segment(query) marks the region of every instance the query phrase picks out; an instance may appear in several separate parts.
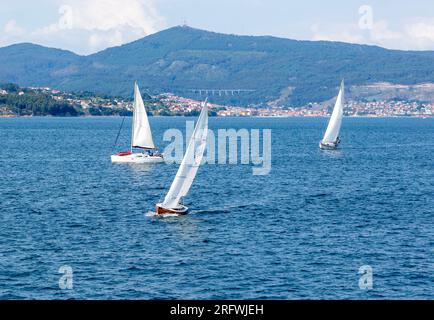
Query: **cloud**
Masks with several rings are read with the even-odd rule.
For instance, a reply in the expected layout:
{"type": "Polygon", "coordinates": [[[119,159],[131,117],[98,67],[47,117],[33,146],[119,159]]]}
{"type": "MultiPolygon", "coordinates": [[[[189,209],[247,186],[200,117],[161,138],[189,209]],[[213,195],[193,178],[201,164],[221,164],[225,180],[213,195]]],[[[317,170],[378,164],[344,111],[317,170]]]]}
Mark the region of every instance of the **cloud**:
{"type": "Polygon", "coordinates": [[[90,54],[109,47],[118,45],[138,39],[162,29],[165,25],[165,21],[159,14],[155,6],[154,0],[53,0],[58,10],[58,19],[49,24],[27,32],[18,26],[14,20],[9,21],[4,27],[4,35],[0,35],[0,44],[4,45],[11,42],[24,41],[34,42],[53,47],[58,47],[83,54],[90,54]]]}
{"type": "Polygon", "coordinates": [[[33,33],[35,37],[55,37],[59,34],[64,35],[66,34],[78,36],[87,40],[84,47],[80,51],[84,53],[91,53],[112,46],[135,40],[158,31],[164,24],[164,20],[158,13],[155,7],[153,0],[125,0],[121,1],[115,0],[77,0],[72,3],[67,2],[59,6],[59,18],[57,22],[37,30],[33,33]]]}
{"type": "Polygon", "coordinates": [[[337,41],[351,43],[361,43],[364,41],[364,37],[355,31],[356,27],[352,25],[348,26],[341,26],[335,30],[331,31],[325,29],[318,24],[311,25],[311,32],[313,33],[312,40],[319,41],[317,40],[330,41],[337,41]]]}
{"type": "Polygon", "coordinates": [[[423,39],[427,40],[432,41],[434,42],[434,20],[430,21],[420,21],[407,26],[406,28],[406,32],[413,37],[419,39],[423,39]]]}
{"type": "Polygon", "coordinates": [[[3,29],[3,33],[8,35],[11,36],[20,36],[24,34],[25,32],[25,30],[19,26],[15,20],[9,20],[5,25],[3,29]]]}
{"type": "Polygon", "coordinates": [[[369,29],[362,29],[356,24],[349,24],[337,26],[329,26],[326,28],[317,24],[311,26],[312,40],[317,40],[340,41],[352,43],[376,45],[392,49],[409,50],[434,50],[434,19],[417,18],[413,18],[402,23],[399,30],[392,30],[386,20],[382,20],[374,21],[372,25],[369,29]]]}
{"type": "Polygon", "coordinates": [[[59,19],[56,23],[42,29],[41,31],[46,32],[69,29],[80,29],[90,31],[96,30],[105,31],[110,31],[121,26],[126,26],[140,29],[146,34],[155,32],[157,25],[162,19],[158,14],[152,0],[125,0],[121,1],[117,0],[75,0],[72,4],[66,3],[59,7],[59,19]]]}
{"type": "Polygon", "coordinates": [[[8,45],[15,42],[19,39],[21,41],[23,36],[25,35],[26,31],[25,29],[19,26],[15,20],[10,20],[1,28],[0,29],[0,46],[3,46],[8,45]]]}
{"type": "Polygon", "coordinates": [[[405,26],[405,32],[407,36],[414,40],[413,49],[427,49],[434,50],[434,19],[426,19],[420,18],[405,26]]]}
{"type": "Polygon", "coordinates": [[[370,38],[373,42],[380,43],[384,41],[397,40],[403,39],[402,38],[402,33],[390,30],[389,27],[388,22],[385,20],[381,20],[377,22],[374,22],[372,29],[370,31],[370,38]]]}

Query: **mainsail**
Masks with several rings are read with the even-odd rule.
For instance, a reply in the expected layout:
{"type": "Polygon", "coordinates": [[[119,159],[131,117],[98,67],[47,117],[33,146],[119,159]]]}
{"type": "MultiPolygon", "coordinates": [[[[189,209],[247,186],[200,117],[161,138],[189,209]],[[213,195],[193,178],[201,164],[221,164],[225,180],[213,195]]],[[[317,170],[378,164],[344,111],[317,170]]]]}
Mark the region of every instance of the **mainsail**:
{"type": "Polygon", "coordinates": [[[332,143],[336,142],[339,136],[343,117],[344,95],[344,81],[342,81],[340,91],[331,117],[329,123],[327,130],[322,141],[324,143],[332,143]]]}
{"type": "Polygon", "coordinates": [[[207,102],[205,101],[204,105],[191,138],[182,162],[179,168],[176,176],[162,205],[165,208],[178,208],[181,198],[187,195],[195,177],[202,160],[207,141],[208,127],[208,111],[207,102]]]}
{"type": "Polygon", "coordinates": [[[147,114],[145,108],[143,100],[137,83],[135,83],[134,96],[133,124],[132,131],[132,137],[131,146],[135,148],[155,149],[150,126],[147,114]]]}

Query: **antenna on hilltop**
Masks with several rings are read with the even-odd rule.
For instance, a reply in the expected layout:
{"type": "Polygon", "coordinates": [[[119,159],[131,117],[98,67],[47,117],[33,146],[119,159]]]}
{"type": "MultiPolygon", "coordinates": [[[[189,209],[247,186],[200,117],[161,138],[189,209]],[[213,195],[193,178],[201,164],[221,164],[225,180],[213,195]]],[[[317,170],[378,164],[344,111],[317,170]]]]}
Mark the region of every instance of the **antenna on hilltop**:
{"type": "Polygon", "coordinates": [[[188,25],[187,20],[184,20],[182,26],[183,27],[188,27],[188,25]]]}

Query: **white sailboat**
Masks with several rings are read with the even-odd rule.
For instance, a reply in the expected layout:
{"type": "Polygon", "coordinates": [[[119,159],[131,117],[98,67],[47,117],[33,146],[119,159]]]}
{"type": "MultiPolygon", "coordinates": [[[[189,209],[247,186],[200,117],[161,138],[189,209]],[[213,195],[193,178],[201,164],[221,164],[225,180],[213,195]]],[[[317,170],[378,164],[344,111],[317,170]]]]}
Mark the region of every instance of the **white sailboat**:
{"type": "Polygon", "coordinates": [[[189,208],[182,204],[182,198],[186,196],[188,193],[202,161],[207,142],[208,126],[208,114],[207,101],[204,102],[203,108],[199,117],[183,159],[175,178],[163,202],[156,204],[156,210],[157,214],[171,214],[186,215],[189,208]]]}
{"type": "Polygon", "coordinates": [[[131,147],[129,152],[121,152],[111,156],[111,161],[114,163],[133,163],[137,164],[152,163],[160,163],[164,161],[163,155],[159,154],[153,141],[152,134],[147,114],[141,94],[137,83],[135,83],[134,94],[134,102],[133,113],[132,130],[131,147]],[[141,149],[145,152],[134,153],[134,149],[141,149]]]}
{"type": "Polygon", "coordinates": [[[341,141],[340,138],[340,131],[342,123],[343,116],[344,98],[344,81],[342,81],[338,97],[337,98],[335,106],[329,122],[328,127],[322,140],[319,145],[321,149],[329,150],[333,150],[337,148],[341,141]]]}

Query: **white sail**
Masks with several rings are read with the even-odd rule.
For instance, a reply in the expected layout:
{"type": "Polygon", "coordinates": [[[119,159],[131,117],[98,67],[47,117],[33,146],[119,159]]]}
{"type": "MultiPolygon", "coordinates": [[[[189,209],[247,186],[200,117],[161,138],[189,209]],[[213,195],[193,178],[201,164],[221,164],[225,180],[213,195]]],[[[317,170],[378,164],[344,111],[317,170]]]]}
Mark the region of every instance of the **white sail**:
{"type": "Polygon", "coordinates": [[[205,102],[202,110],[191,138],[182,162],[179,168],[176,176],[162,205],[165,208],[177,208],[181,198],[187,195],[195,177],[202,160],[207,141],[208,127],[208,113],[207,102],[205,102]]]}
{"type": "Polygon", "coordinates": [[[336,142],[339,136],[343,117],[344,97],[344,81],[342,81],[340,91],[338,96],[336,102],[332,115],[330,119],[328,127],[322,141],[324,143],[332,143],[336,142]]]}
{"type": "Polygon", "coordinates": [[[146,148],[151,149],[155,149],[150,126],[147,114],[145,108],[144,103],[138,86],[136,82],[134,92],[134,109],[132,135],[132,147],[146,148]]]}

